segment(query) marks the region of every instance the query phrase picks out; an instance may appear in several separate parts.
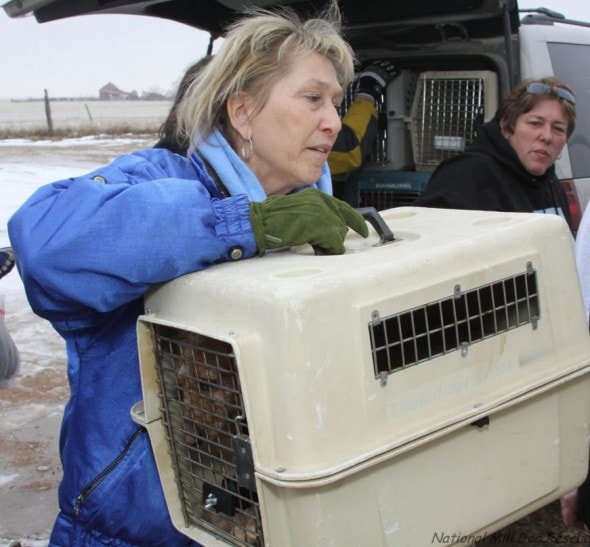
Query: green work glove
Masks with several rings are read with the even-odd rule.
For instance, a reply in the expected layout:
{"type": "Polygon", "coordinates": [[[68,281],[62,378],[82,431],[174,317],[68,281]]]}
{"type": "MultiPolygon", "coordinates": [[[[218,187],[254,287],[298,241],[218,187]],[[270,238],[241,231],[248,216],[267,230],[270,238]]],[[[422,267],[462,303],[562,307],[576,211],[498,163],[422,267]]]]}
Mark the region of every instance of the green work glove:
{"type": "Polygon", "coordinates": [[[349,227],[363,237],[368,237],[368,228],[362,215],[345,202],[313,188],[309,188],[293,194],[269,197],[265,201],[252,203],[250,209],[250,217],[257,244],[257,251],[260,256],[264,255],[266,250],[306,244],[311,244],[317,252],[324,254],[344,254],[344,240],[349,227]]]}

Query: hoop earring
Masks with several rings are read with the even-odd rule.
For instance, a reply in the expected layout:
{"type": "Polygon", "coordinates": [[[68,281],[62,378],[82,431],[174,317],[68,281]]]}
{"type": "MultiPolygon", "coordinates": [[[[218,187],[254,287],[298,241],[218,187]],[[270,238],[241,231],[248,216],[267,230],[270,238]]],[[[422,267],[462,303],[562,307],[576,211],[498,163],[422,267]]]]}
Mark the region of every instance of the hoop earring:
{"type": "Polygon", "coordinates": [[[251,160],[253,156],[253,143],[251,138],[249,138],[242,143],[241,153],[243,161],[247,162],[251,160]],[[246,143],[248,143],[249,150],[246,150],[246,143]]]}

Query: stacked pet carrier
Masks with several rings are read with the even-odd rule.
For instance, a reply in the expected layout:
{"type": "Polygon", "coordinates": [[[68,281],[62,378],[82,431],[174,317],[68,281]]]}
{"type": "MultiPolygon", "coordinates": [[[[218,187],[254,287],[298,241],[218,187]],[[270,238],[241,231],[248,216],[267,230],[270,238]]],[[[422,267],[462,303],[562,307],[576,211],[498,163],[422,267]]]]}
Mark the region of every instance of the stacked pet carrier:
{"type": "Polygon", "coordinates": [[[464,544],[467,537],[494,531],[549,503],[578,485],[587,475],[590,408],[590,341],[579,289],[568,228],[559,217],[551,215],[442,210],[404,207],[382,212],[395,237],[385,244],[372,229],[368,240],[350,233],[343,256],[316,256],[308,246],[268,253],[265,257],[218,265],[159,286],[146,297],[146,312],[137,323],[144,399],[133,411],[136,420],[148,429],[172,520],[180,531],[201,544],[286,547],[343,545],[422,546],[451,537],[464,544]]]}
{"type": "Polygon", "coordinates": [[[411,204],[427,185],[430,174],[440,162],[463,151],[474,140],[478,126],[492,119],[498,106],[498,85],[496,73],[489,71],[431,71],[419,73],[401,69],[399,76],[390,83],[378,107],[382,121],[374,151],[364,169],[349,176],[345,184],[344,199],[356,207],[374,207],[379,210],[411,204]]]}
{"type": "Polygon", "coordinates": [[[443,160],[463,151],[473,141],[478,126],[492,118],[498,108],[497,99],[497,82],[496,73],[489,71],[439,72],[429,71],[420,75],[411,113],[410,126],[416,169],[420,171],[431,171],[443,160]]]}

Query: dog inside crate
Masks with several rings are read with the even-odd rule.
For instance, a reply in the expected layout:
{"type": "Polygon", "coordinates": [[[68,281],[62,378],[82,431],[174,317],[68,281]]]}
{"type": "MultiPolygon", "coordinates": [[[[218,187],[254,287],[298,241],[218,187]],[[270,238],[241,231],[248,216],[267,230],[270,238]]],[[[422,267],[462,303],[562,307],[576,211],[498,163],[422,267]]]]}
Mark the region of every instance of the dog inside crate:
{"type": "Polygon", "coordinates": [[[175,328],[155,325],[153,331],[162,413],[186,524],[202,527],[236,545],[263,546],[261,520],[254,475],[248,428],[234,352],[230,344],[216,339],[175,328]]]}

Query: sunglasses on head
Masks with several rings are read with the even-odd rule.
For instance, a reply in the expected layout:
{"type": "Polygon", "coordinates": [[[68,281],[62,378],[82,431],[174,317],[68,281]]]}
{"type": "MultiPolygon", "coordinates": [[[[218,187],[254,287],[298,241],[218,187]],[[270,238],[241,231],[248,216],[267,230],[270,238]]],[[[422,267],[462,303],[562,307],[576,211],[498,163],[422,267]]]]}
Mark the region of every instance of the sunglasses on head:
{"type": "Polygon", "coordinates": [[[539,82],[534,82],[527,85],[526,92],[534,94],[551,94],[553,93],[557,95],[562,99],[568,101],[573,105],[577,104],[574,95],[566,89],[559,87],[555,87],[539,82]]]}

